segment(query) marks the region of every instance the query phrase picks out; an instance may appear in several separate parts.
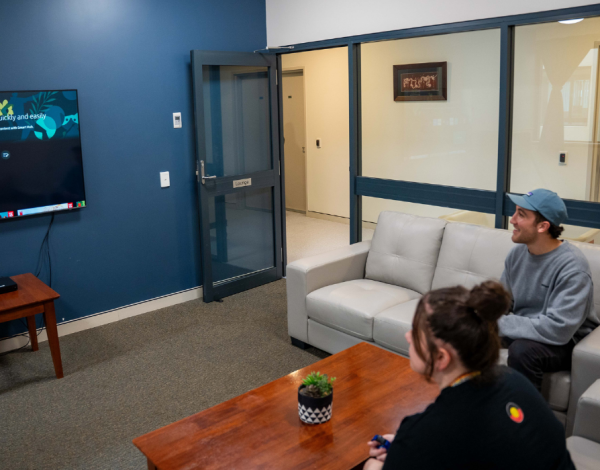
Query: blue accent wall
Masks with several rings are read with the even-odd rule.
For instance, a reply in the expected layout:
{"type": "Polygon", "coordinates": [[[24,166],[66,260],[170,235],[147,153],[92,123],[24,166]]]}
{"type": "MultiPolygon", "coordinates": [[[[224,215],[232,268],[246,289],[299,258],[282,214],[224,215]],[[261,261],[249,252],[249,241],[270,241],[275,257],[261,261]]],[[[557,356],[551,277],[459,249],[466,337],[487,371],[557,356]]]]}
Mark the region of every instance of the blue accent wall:
{"type": "MultiPolygon", "coordinates": [[[[0,90],[78,89],[79,107],[87,207],[81,210],[56,213],[50,240],[52,263],[52,286],[62,297],[55,303],[59,323],[202,285],[195,173],[195,152],[190,55],[192,49],[250,51],[266,47],[266,0],[40,0],[1,1],[2,37],[0,44],[0,90]],[[159,171],[170,171],[171,187],[162,189],[159,180],[159,171]],[[182,112],[183,129],[173,129],[172,112],[182,112]]],[[[35,271],[40,247],[50,220],[49,214],[35,217],[0,222],[0,277],[35,271]]],[[[0,324],[0,338],[26,330],[19,321],[0,324]]],[[[48,282],[47,270],[39,277],[48,282]]]]}

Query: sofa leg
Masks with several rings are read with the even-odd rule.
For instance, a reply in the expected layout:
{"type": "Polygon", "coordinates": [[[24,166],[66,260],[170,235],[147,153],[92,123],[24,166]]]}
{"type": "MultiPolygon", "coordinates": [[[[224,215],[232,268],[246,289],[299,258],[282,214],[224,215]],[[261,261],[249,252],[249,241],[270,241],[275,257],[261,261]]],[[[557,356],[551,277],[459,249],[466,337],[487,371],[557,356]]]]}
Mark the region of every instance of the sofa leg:
{"type": "Polygon", "coordinates": [[[308,348],[309,346],[308,344],[302,341],[292,337],[291,338],[292,345],[293,345],[303,350],[308,348]]]}

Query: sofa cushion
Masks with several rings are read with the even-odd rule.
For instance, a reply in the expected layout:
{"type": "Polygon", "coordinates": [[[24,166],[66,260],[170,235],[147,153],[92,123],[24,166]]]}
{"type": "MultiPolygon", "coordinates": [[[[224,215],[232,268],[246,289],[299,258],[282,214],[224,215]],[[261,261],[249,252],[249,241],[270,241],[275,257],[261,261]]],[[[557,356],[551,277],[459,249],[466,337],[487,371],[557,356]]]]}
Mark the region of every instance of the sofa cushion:
{"type": "Polygon", "coordinates": [[[365,278],[407,288],[418,292],[422,294],[430,290],[446,221],[439,219],[419,217],[395,212],[385,211],[380,214],[367,260],[365,278]]]}
{"type": "Polygon", "coordinates": [[[503,270],[506,256],[514,245],[511,239],[511,231],[494,229],[469,224],[457,223],[448,223],[445,229],[439,256],[432,285],[432,289],[454,286],[459,284],[469,288],[488,279],[500,279],[503,270]]]}
{"type": "Polygon", "coordinates": [[[419,299],[415,299],[410,301],[390,307],[377,315],[374,320],[373,335],[374,341],[382,346],[407,356],[409,345],[405,338],[405,334],[412,329],[412,322],[419,299]]]}
{"type": "Polygon", "coordinates": [[[568,407],[571,385],[571,375],[570,371],[561,371],[557,372],[544,374],[542,385],[542,394],[547,401],[551,409],[557,411],[566,411],[568,407]]]}
{"type": "Polygon", "coordinates": [[[321,288],[309,294],[306,301],[308,317],[313,320],[332,328],[363,339],[373,340],[373,319],[376,315],[392,306],[421,297],[419,293],[412,290],[367,279],[361,279],[344,282],[321,288]]]}
{"type": "Polygon", "coordinates": [[[576,469],[579,470],[597,470],[600,466],[600,444],[590,440],[577,436],[572,436],[567,439],[566,444],[576,469]]]}

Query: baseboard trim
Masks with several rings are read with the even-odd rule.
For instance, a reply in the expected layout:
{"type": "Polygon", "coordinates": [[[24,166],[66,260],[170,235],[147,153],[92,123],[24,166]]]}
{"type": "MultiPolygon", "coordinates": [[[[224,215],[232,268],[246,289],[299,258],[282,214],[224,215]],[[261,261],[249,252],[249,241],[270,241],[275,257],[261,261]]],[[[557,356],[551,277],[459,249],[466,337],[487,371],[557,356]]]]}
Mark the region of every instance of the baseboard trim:
{"type": "Polygon", "coordinates": [[[377,223],[366,221],[363,220],[362,227],[365,228],[375,230],[377,225],[377,223]]]}
{"type": "Polygon", "coordinates": [[[333,215],[322,213],[311,211],[306,212],[307,217],[315,218],[344,224],[349,225],[350,221],[349,218],[333,215]]]}
{"type": "MultiPolygon", "coordinates": [[[[340,216],[336,216],[328,214],[311,211],[307,211],[305,216],[319,219],[331,221],[344,224],[349,225],[351,219],[344,217],[340,216]]],[[[362,224],[363,228],[375,229],[377,224],[372,222],[366,221],[363,220],[362,224]]]]}
{"type": "MultiPolygon", "coordinates": [[[[197,299],[202,298],[202,287],[196,287],[174,293],[106,311],[73,320],[66,321],[58,324],[58,331],[59,337],[86,330],[135,316],[178,304],[197,299]]],[[[27,333],[23,333],[12,337],[0,339],[0,353],[20,348],[26,344],[29,338],[27,333]]],[[[47,341],[46,329],[38,335],[38,342],[42,342],[47,341]]]]}
{"type": "Polygon", "coordinates": [[[287,211],[289,211],[299,213],[305,215],[306,215],[307,211],[305,210],[295,209],[287,207],[286,210],[287,211]]]}

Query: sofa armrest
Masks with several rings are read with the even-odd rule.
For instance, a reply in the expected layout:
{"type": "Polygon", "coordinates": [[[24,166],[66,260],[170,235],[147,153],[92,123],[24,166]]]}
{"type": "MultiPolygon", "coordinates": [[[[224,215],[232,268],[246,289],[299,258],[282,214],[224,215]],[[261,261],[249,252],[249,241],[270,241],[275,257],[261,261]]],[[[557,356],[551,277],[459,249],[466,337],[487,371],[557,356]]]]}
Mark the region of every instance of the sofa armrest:
{"type": "Polygon", "coordinates": [[[573,436],[577,436],[600,443],[600,380],[596,380],[581,396],[578,401],[573,432],[573,436]]]}
{"type": "Polygon", "coordinates": [[[567,425],[566,429],[567,435],[570,435],[574,424],[578,400],[590,386],[600,378],[600,328],[597,328],[576,345],[573,351],[572,361],[571,382],[571,388],[567,418],[567,425]]]}
{"type": "Polygon", "coordinates": [[[307,323],[308,319],[306,307],[306,296],[312,292],[323,287],[351,280],[364,278],[366,260],[371,245],[371,241],[365,241],[322,254],[298,260],[287,265],[287,284],[288,320],[288,331],[290,336],[304,342],[308,342],[307,323]]]}

